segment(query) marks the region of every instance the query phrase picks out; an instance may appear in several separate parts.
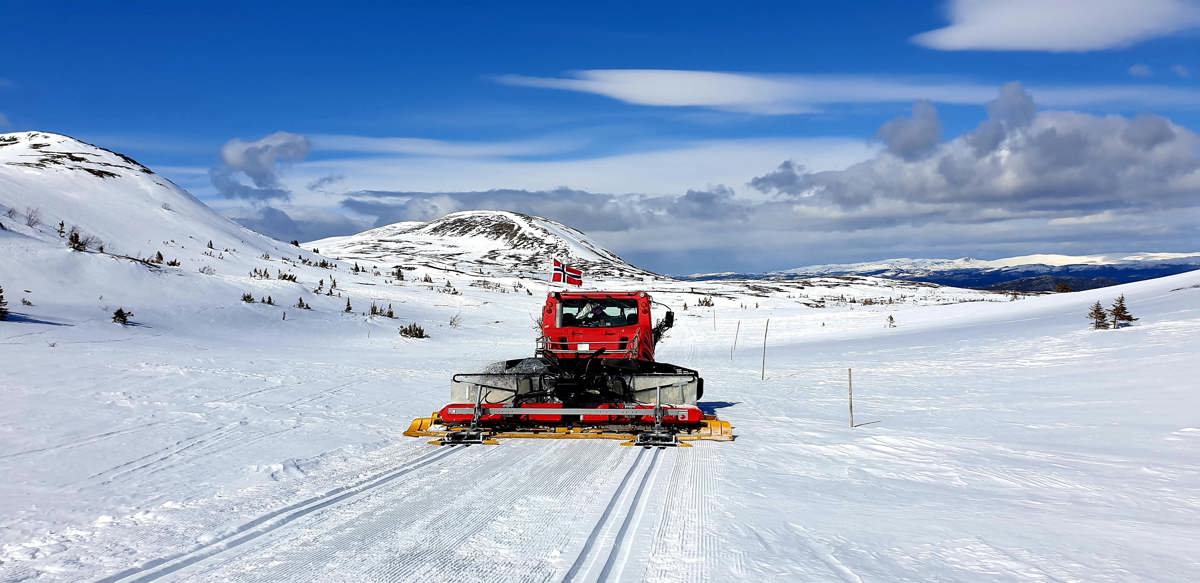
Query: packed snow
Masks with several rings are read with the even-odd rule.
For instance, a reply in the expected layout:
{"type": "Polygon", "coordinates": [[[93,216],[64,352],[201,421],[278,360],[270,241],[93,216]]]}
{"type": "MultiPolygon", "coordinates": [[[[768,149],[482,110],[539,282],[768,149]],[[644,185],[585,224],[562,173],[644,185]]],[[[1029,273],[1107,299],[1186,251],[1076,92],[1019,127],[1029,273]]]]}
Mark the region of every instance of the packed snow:
{"type": "MultiPolygon", "coordinates": [[[[445,404],[451,374],[533,353],[536,317],[548,287],[541,273],[520,267],[537,256],[514,253],[478,231],[429,234],[427,224],[402,225],[380,240],[295,247],[256,235],[221,218],[167,181],[116,155],[51,133],[19,136],[0,153],[0,283],[13,314],[0,324],[0,548],[1,581],[539,581],[880,580],[1188,581],[1200,577],[1200,288],[1200,271],[1069,295],[1013,296],[864,277],[769,281],[683,282],[623,267],[580,232],[552,231],[542,241],[565,247],[564,260],[610,262],[612,276],[584,275],[587,288],[645,289],[675,310],[678,324],[659,348],[658,358],[699,370],[707,382],[703,405],[734,424],[737,441],[663,450],[620,447],[616,442],[508,440],[497,446],[442,448],[400,435],[412,420],[445,404]],[[1119,330],[1090,330],[1085,315],[1092,302],[1108,303],[1123,293],[1138,322],[1119,330]],[[107,248],[72,251],[57,231],[59,221],[104,240],[107,248]],[[389,250],[388,237],[424,241],[437,250],[483,250],[454,257],[389,250]],[[83,163],[27,165],[39,149],[74,153],[83,163]],[[430,338],[403,338],[397,329],[412,322],[423,326],[430,338]],[[848,370],[853,369],[855,428],[848,423],[848,370]],[[135,313],[128,327],[110,321],[117,306],[135,313]],[[21,219],[30,208],[41,209],[37,226],[21,219]],[[396,317],[368,315],[372,303],[396,317]],[[176,266],[148,261],[159,251],[176,266]]],[[[526,221],[521,215],[477,213],[475,222],[526,221]]]]}

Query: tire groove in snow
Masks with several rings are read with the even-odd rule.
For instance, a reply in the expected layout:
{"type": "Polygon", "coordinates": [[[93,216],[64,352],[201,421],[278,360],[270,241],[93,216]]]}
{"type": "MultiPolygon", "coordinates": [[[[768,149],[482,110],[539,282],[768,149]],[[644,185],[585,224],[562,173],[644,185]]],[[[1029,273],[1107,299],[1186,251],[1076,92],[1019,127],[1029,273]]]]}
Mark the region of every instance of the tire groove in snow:
{"type": "Polygon", "coordinates": [[[351,485],[336,488],[325,493],[273,511],[248,522],[221,536],[189,551],[153,560],[141,566],[132,568],[101,579],[97,583],[137,582],[154,580],[175,572],[287,525],[300,518],[356,495],[373,489],[451,455],[462,448],[438,450],[397,467],[377,474],[351,485]]]}

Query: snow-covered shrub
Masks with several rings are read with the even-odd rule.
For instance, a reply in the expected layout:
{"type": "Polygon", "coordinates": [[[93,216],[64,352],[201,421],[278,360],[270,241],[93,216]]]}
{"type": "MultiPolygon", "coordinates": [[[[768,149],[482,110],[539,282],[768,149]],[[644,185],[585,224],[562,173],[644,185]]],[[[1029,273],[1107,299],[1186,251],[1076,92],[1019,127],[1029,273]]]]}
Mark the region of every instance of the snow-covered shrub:
{"type": "Polygon", "coordinates": [[[205,275],[214,275],[217,273],[213,267],[206,265],[199,267],[198,272],[205,275]]]}
{"type": "Polygon", "coordinates": [[[7,309],[7,302],[4,296],[3,289],[0,285],[0,321],[6,320],[10,310],[7,309]]]}
{"type": "Polygon", "coordinates": [[[119,307],[112,315],[112,322],[122,325],[127,325],[130,319],[134,314],[130,311],[126,311],[119,307]]]}
{"type": "Polygon", "coordinates": [[[255,298],[249,293],[243,293],[241,299],[244,303],[255,303],[255,298]]]}
{"type": "Polygon", "coordinates": [[[461,314],[456,314],[450,318],[449,323],[450,327],[455,328],[459,328],[462,323],[462,319],[461,314]]]}
{"type": "Polygon", "coordinates": [[[399,333],[402,336],[410,338],[427,338],[429,337],[421,326],[415,323],[411,323],[400,328],[399,333]]]}

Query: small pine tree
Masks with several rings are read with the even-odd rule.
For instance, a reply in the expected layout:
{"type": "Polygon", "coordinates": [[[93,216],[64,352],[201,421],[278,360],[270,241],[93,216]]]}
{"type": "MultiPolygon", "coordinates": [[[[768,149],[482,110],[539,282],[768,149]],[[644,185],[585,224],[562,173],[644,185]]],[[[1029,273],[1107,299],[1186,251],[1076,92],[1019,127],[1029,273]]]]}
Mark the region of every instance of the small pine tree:
{"type": "Polygon", "coordinates": [[[161,251],[157,251],[155,255],[153,262],[158,264],[162,264],[163,263],[165,259],[161,251]]]}
{"type": "Polygon", "coordinates": [[[271,296],[267,296],[265,303],[268,305],[275,305],[271,296]]]}
{"type": "Polygon", "coordinates": [[[211,250],[215,248],[213,243],[212,240],[209,240],[207,244],[207,248],[211,250]]]}
{"type": "Polygon", "coordinates": [[[413,323],[412,323],[400,328],[399,332],[401,336],[412,338],[428,338],[428,336],[420,325],[413,323]]]}
{"type": "Polygon", "coordinates": [[[895,319],[893,315],[889,315],[887,318],[887,327],[892,328],[896,327],[896,323],[895,319]]]}
{"type": "Polygon", "coordinates": [[[57,234],[61,237],[63,237],[65,233],[65,223],[61,220],[57,227],[57,234]]]}
{"type": "Polygon", "coordinates": [[[391,304],[389,304],[385,315],[386,315],[387,318],[395,318],[394,312],[391,304]]]}
{"type": "Polygon", "coordinates": [[[1120,328],[1139,319],[1132,316],[1126,306],[1126,301],[1123,293],[1115,300],[1113,305],[1109,312],[1113,328],[1120,328]]]}
{"type": "Polygon", "coordinates": [[[349,298],[347,298],[346,306],[345,307],[344,312],[346,313],[350,313],[352,312],[352,308],[351,303],[349,298]]]}
{"type": "Polygon", "coordinates": [[[123,310],[123,308],[119,308],[113,313],[112,320],[113,322],[124,326],[128,324],[130,319],[134,313],[123,310]]]}
{"type": "Polygon", "coordinates": [[[397,266],[394,270],[394,278],[398,281],[404,281],[405,279],[402,267],[397,266]]]}
{"type": "Polygon", "coordinates": [[[1087,317],[1091,320],[1093,329],[1100,330],[1109,328],[1108,314],[1100,303],[1098,300],[1091,308],[1087,317]]]}
{"type": "Polygon", "coordinates": [[[7,309],[7,302],[4,296],[3,289],[4,288],[0,287],[0,321],[6,320],[10,310],[7,309]]]}
{"type": "Polygon", "coordinates": [[[253,303],[256,301],[250,293],[243,293],[241,299],[243,302],[248,303],[253,303]]]}
{"type": "Polygon", "coordinates": [[[300,244],[298,240],[293,240],[289,243],[292,245],[299,248],[300,244]]]}

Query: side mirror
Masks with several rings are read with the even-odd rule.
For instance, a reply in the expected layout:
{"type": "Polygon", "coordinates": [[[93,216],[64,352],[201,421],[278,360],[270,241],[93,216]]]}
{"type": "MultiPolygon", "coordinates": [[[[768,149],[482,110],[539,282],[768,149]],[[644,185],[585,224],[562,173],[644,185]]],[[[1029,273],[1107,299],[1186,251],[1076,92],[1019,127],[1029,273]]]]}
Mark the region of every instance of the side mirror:
{"type": "Polygon", "coordinates": [[[673,311],[668,311],[665,315],[664,320],[665,328],[669,328],[673,327],[674,321],[674,315],[673,311]]]}

